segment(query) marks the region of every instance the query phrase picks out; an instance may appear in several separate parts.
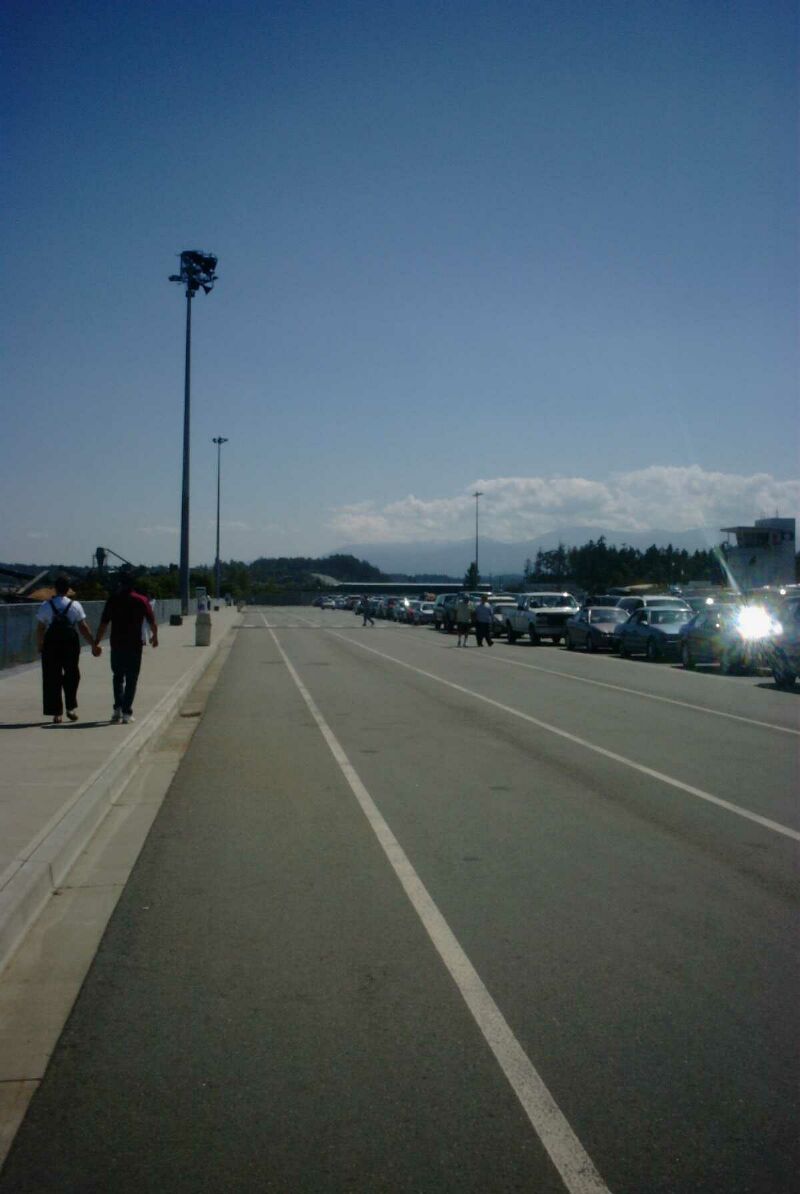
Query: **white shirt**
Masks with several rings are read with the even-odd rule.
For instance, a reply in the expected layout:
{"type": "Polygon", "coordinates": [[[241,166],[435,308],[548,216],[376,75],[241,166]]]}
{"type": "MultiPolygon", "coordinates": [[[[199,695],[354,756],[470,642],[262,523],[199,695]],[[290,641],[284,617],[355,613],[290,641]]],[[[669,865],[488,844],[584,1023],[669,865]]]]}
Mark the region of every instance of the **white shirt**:
{"type": "Polygon", "coordinates": [[[488,602],[485,603],[481,602],[475,606],[475,620],[482,623],[490,623],[493,619],[493,606],[488,602]]]}
{"type": "MultiPolygon", "coordinates": [[[[73,601],[68,611],[67,616],[69,623],[74,625],[86,619],[85,611],[79,602],[73,601]]],[[[48,627],[53,617],[53,609],[49,600],[45,600],[40,606],[36,616],[37,621],[48,627]]],[[[52,600],[59,612],[63,611],[70,601],[68,597],[57,595],[52,600]]]]}

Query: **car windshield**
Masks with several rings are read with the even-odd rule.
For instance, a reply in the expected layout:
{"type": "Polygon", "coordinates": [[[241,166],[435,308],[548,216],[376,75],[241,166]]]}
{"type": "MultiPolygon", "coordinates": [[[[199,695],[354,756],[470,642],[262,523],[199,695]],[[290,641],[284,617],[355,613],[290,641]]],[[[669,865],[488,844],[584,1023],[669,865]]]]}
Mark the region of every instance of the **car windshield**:
{"type": "Polygon", "coordinates": [[[621,609],[615,607],[609,608],[595,607],[588,610],[590,622],[623,622],[627,620],[629,615],[627,610],[621,609]]]}
{"type": "Polygon", "coordinates": [[[662,625],[679,624],[688,621],[692,615],[691,611],[678,608],[674,609],[656,609],[651,612],[650,621],[652,625],[662,625]]]}

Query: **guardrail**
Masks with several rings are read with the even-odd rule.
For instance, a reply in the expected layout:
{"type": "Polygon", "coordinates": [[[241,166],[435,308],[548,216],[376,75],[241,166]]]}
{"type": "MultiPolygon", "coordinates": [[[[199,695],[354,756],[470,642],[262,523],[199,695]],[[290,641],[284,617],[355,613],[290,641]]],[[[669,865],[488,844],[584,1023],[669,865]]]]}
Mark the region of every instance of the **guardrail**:
{"type": "MultiPolygon", "coordinates": [[[[38,660],[36,637],[36,613],[41,605],[37,603],[0,604],[0,670],[13,666],[38,660]]],[[[179,599],[153,600],[152,606],[159,625],[169,622],[170,615],[181,613],[181,604],[179,599]]],[[[83,601],[83,605],[90,627],[96,632],[105,603],[104,601],[83,601]]],[[[197,601],[190,600],[190,613],[196,613],[197,601]]]]}

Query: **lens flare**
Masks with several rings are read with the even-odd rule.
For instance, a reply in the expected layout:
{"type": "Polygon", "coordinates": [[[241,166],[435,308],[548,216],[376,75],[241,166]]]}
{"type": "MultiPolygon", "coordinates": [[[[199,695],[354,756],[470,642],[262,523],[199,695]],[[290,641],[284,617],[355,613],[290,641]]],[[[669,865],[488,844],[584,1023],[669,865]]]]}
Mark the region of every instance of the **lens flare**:
{"type": "Polygon", "coordinates": [[[757,641],[772,635],[781,633],[781,626],[762,606],[744,606],[738,613],[736,621],[738,630],[742,637],[748,641],[757,641]]]}

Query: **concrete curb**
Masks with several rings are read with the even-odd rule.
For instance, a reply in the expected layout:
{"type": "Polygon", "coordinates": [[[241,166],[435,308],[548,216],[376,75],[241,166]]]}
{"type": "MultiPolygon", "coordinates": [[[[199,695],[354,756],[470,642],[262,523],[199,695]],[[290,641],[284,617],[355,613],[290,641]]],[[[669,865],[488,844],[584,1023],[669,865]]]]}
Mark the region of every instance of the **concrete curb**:
{"type": "Polygon", "coordinates": [[[119,744],[108,760],[89,777],[28,848],[28,856],[0,878],[5,880],[0,891],[0,972],[5,967],[30,927],[59,886],[118,797],[125,788],[143,756],[173,716],[184,698],[205,672],[238,623],[237,622],[207,648],[203,649],[203,656],[173,686],[136,728],[131,737],[119,744]]]}

